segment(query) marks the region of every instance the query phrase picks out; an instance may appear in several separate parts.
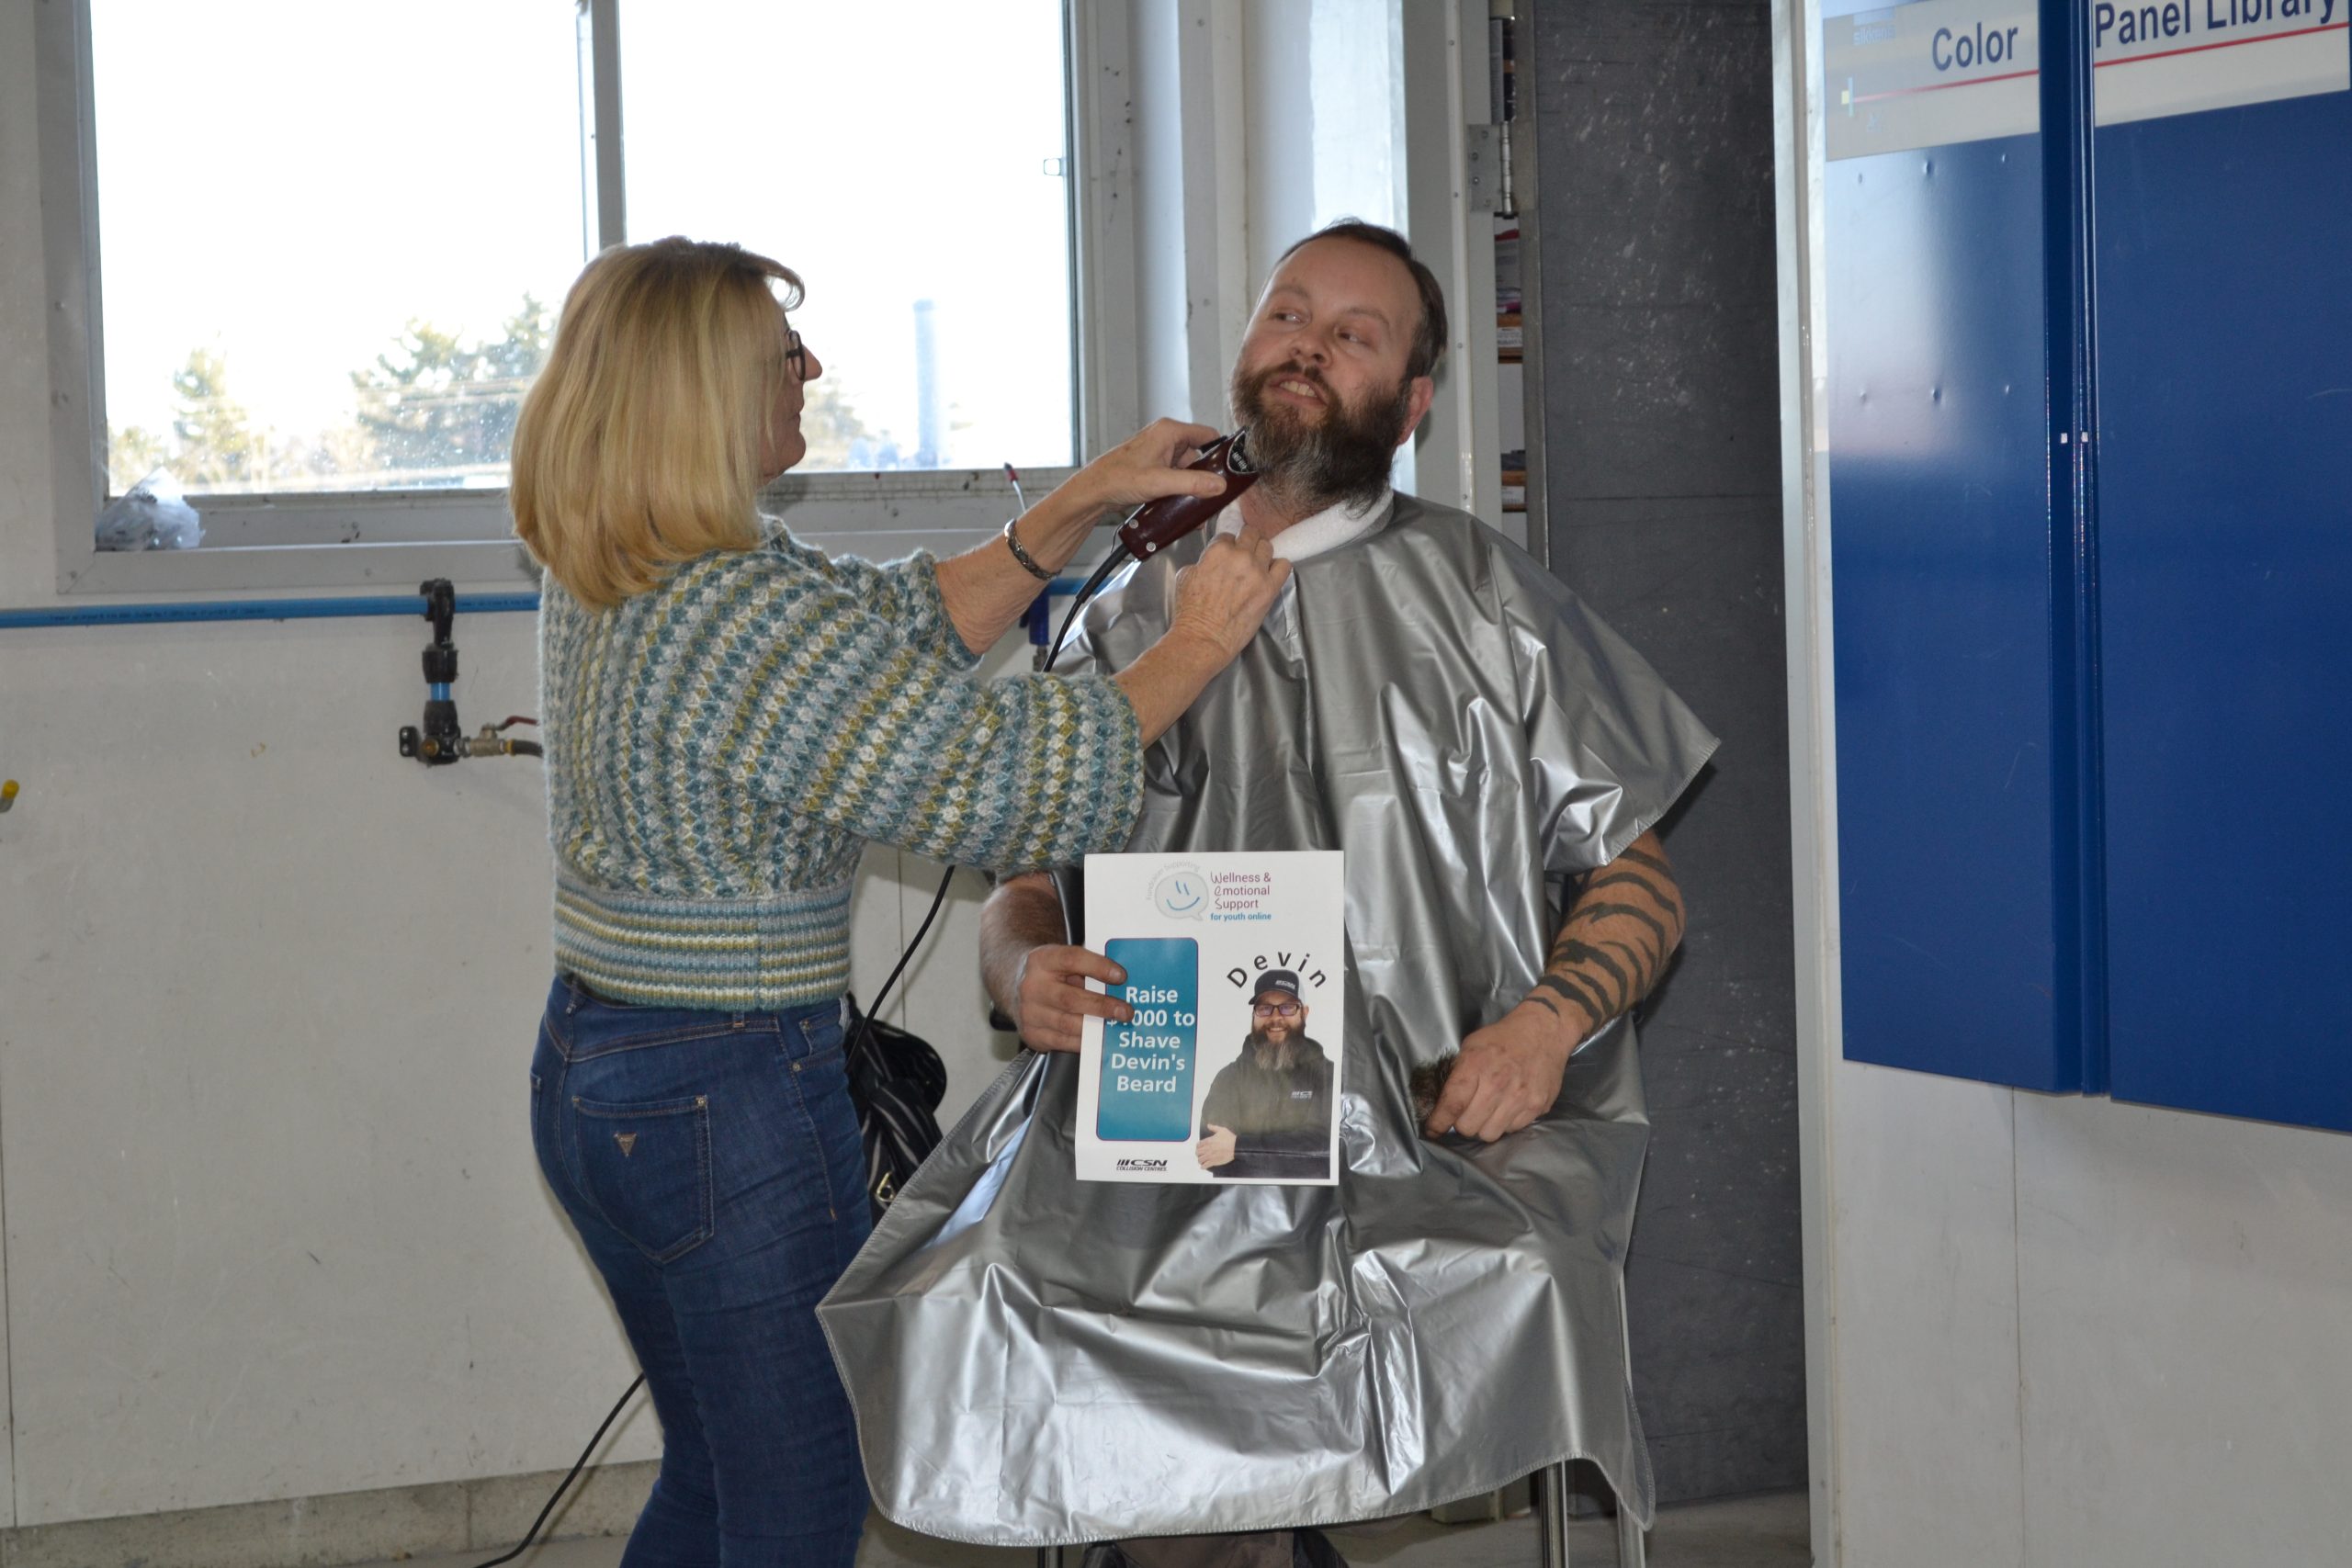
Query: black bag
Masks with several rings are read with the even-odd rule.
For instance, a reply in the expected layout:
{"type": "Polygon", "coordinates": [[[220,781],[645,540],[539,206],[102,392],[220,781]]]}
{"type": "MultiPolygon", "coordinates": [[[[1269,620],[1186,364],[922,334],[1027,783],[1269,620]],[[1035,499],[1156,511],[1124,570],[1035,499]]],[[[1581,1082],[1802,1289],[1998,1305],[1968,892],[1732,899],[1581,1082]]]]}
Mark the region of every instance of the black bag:
{"type": "Polygon", "coordinates": [[[867,1165],[866,1191],[876,1221],[943,1136],[935,1114],[946,1088],[946,1073],[940,1056],[929,1043],[899,1028],[861,1013],[853,996],[848,1001],[850,1021],[845,1054],[849,1088],[858,1116],[867,1165]]]}

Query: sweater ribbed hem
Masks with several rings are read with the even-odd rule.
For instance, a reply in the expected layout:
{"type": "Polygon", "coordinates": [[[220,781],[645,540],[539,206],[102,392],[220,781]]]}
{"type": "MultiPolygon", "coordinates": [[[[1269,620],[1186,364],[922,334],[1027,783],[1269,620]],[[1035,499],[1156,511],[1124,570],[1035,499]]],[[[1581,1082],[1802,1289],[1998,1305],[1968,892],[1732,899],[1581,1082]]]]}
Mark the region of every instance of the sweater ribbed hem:
{"type": "Polygon", "coordinates": [[[643,1005],[720,1010],[769,1010],[825,1000],[842,995],[848,987],[851,882],[831,888],[741,899],[668,898],[594,886],[567,874],[559,874],[555,894],[554,955],[557,965],[605,997],[643,1005]]]}

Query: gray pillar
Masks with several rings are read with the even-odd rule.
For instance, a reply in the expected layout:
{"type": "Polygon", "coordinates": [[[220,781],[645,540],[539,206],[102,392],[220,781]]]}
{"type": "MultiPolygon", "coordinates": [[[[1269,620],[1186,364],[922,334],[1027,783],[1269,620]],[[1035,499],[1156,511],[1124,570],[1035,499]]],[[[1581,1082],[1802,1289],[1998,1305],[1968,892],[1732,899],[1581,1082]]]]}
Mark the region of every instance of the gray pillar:
{"type": "Polygon", "coordinates": [[[1536,115],[1542,342],[1544,457],[1552,569],[1642,651],[1724,742],[1713,765],[1668,822],[1665,839],[1685,892],[1690,920],[1681,956],[1642,1022],[1642,1057],[1655,1135],[1627,1262],[1632,1371],[1663,1502],[1800,1486],[1806,1479],[1803,1303],[1797,1176],[1794,996],[1781,542],[1770,12],[1765,0],[1664,6],[1635,0],[1521,0],[1521,116],[1536,115]]]}

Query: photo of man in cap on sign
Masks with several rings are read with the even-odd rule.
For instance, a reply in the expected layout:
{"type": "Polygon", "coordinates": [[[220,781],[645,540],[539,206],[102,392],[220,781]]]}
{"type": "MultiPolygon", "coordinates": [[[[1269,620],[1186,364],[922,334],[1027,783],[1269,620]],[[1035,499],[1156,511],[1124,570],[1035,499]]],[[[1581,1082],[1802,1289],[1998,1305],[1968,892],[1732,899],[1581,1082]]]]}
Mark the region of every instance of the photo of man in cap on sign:
{"type": "Polygon", "coordinates": [[[1239,1057],[1221,1069],[1213,1081],[1202,1109],[1202,1135],[1194,1150],[1199,1163],[1220,1179],[1326,1181],[1331,1175],[1330,1148],[1336,1105],[1333,1063],[1321,1045],[1306,1035],[1307,1012],[1295,972],[1274,968],[1261,976],[1253,997],[1251,1028],[1239,1057]]]}

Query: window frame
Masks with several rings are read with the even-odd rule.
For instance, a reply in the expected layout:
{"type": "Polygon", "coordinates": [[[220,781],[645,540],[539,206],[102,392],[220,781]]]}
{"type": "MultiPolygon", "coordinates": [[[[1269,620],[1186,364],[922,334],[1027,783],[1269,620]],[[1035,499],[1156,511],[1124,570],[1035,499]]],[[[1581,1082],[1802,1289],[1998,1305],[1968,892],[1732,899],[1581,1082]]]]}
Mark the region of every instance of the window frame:
{"type": "MultiPolygon", "coordinates": [[[[537,568],[513,536],[504,490],[226,493],[200,499],[206,542],[195,549],[113,553],[96,548],[95,525],[107,491],[91,0],[44,0],[37,13],[38,134],[48,299],[51,447],[59,594],[230,593],[403,585],[436,576],[476,586],[537,581],[537,568]]],[[[1137,364],[1133,334],[1100,328],[1136,318],[1133,139],[1122,92],[1131,46],[1125,9],[1063,0],[1074,441],[1080,460],[1131,432],[1137,423],[1137,364]]],[[[1013,512],[1012,490],[998,468],[786,474],[763,492],[763,505],[782,512],[797,535],[821,546],[884,559],[919,547],[947,552],[979,542],[1013,512]]],[[[601,248],[623,233],[619,0],[575,0],[593,79],[582,176],[601,248]]],[[[1072,470],[1065,468],[1023,472],[1029,493],[1041,494],[1072,470]]]]}

